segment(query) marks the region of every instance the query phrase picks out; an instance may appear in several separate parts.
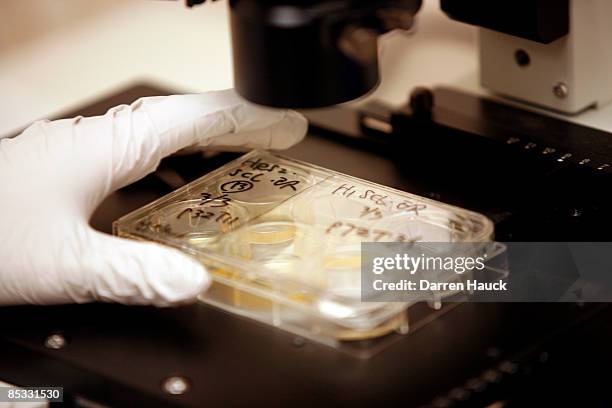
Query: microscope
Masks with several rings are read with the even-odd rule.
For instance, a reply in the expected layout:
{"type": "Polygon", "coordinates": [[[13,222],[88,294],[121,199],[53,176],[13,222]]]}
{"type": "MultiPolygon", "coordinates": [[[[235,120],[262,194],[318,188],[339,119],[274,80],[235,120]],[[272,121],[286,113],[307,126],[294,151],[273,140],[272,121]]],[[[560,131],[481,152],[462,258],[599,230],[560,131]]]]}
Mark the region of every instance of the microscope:
{"type": "Polygon", "coordinates": [[[411,187],[417,193],[484,212],[495,221],[499,240],[602,240],[612,223],[607,210],[612,200],[608,193],[612,160],[612,136],[601,123],[612,95],[612,51],[605,40],[612,35],[606,16],[612,15],[612,3],[601,0],[519,0],[494,2],[483,0],[440,0],[440,8],[450,19],[478,27],[480,71],[478,93],[447,86],[406,90],[407,102],[399,108],[370,102],[355,108],[341,104],[367,94],[379,84],[378,40],[381,34],[397,29],[410,29],[422,5],[421,0],[259,1],[235,0],[229,1],[236,89],[249,101],[269,106],[304,109],[312,127],[393,160],[413,181],[411,187]]]}
{"type": "MultiPolygon", "coordinates": [[[[441,9],[454,23],[478,26],[480,71],[478,86],[444,85],[406,89],[406,102],[396,107],[369,99],[356,105],[347,102],[367,96],[380,83],[379,44],[381,36],[393,30],[411,30],[423,5],[421,0],[229,0],[236,90],[248,100],[266,106],[299,109],[310,119],[310,136],[285,155],[394,188],[482,213],[494,222],[496,241],[538,242],[608,241],[611,230],[612,118],[612,49],[605,40],[612,38],[612,1],[600,0],[439,0],[441,9]]],[[[435,314],[417,304],[411,334],[371,359],[361,360],[204,305],[164,310],[103,304],[9,308],[1,309],[2,379],[21,385],[63,385],[69,406],[386,406],[458,407],[611,406],[608,377],[600,374],[611,366],[612,306],[578,301],[559,303],[486,303],[460,302],[435,314]],[[68,347],[61,349],[48,344],[56,332],[64,333],[68,347]]],[[[225,164],[225,155],[168,157],[158,172],[108,198],[91,223],[103,231],[111,222],[177,187],[161,172],[170,170],[188,181],[225,164]]],[[[140,85],[67,116],[98,114],[119,103],[171,91],[140,85]]],[[[186,0],[189,7],[206,0],[186,0]]]]}

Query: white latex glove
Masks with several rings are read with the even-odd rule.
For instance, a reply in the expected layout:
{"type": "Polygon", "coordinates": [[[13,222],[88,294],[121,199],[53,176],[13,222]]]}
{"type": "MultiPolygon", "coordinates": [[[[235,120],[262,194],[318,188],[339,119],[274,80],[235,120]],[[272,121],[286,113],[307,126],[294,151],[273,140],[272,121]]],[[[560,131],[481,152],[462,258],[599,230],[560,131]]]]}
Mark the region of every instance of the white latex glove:
{"type": "Polygon", "coordinates": [[[210,278],[200,264],[176,250],[152,243],[144,243],[113,237],[93,230],[87,223],[93,212],[106,196],[154,171],[162,158],[186,147],[241,148],[245,150],[253,148],[284,149],[301,140],[307,129],[306,120],[296,112],[261,108],[244,101],[231,90],[194,95],[143,98],[128,106],[119,106],[98,117],[36,122],[14,139],[0,139],[0,304],[49,304],[100,301],[167,306],[191,302],[210,284],[210,278]]]}

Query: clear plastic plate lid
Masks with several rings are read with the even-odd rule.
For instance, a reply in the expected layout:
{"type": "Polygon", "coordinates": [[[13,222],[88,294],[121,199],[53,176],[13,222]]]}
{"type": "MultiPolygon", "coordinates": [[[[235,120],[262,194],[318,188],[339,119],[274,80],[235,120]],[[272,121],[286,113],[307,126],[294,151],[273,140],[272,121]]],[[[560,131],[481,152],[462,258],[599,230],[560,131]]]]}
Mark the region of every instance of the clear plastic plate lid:
{"type": "Polygon", "coordinates": [[[334,320],[347,327],[367,328],[377,326],[408,305],[397,303],[362,303],[360,293],[361,259],[361,242],[487,242],[493,238],[493,223],[479,214],[267,152],[253,151],[240,158],[160,199],[119,219],[114,226],[116,235],[159,242],[187,252],[205,264],[216,282],[278,302],[292,305],[306,313],[334,320]]]}

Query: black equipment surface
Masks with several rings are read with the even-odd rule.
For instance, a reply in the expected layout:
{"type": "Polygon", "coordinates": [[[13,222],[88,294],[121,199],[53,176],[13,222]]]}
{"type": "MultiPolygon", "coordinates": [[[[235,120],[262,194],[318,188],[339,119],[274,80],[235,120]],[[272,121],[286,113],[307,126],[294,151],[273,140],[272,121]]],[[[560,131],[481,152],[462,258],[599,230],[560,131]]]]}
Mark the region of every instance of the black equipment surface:
{"type": "MultiPolygon", "coordinates": [[[[309,341],[296,341],[295,336],[201,304],[173,309],[98,304],[43,307],[28,306],[0,308],[0,379],[23,386],[63,386],[68,405],[76,406],[208,406],[389,406],[418,407],[485,406],[504,400],[508,406],[611,406],[612,402],[603,376],[612,361],[612,308],[605,304],[473,304],[463,303],[369,360],[360,360],[309,341]],[[187,377],[192,387],[184,395],[167,395],[161,389],[162,380],[175,374],[187,377]],[[58,331],[68,339],[68,345],[60,351],[44,348],[45,337],[58,331]]],[[[556,195],[560,215],[551,214],[548,223],[534,223],[548,208],[544,205],[526,205],[538,200],[527,195],[546,183],[549,192],[568,180],[589,180],[588,195],[606,186],[608,178],[591,177],[592,172],[571,166],[551,169],[547,165],[533,166],[538,182],[521,192],[521,183],[501,184],[488,196],[487,170],[508,181],[515,168],[535,164],[522,157],[509,168],[508,161],[517,152],[505,153],[500,143],[514,136],[502,133],[502,124],[486,127],[480,103],[479,112],[448,112],[446,104],[466,96],[440,92],[424,111],[417,100],[403,118],[386,116],[395,131],[387,134],[358,126],[358,117],[353,111],[310,112],[313,122],[309,138],[284,154],[403,190],[452,202],[483,212],[495,220],[504,240],[517,235],[525,241],[554,224],[560,230],[579,233],[579,237],[604,236],[606,221],[599,224],[589,221],[590,211],[607,203],[607,195],[575,197],[556,195]],[[475,166],[473,148],[484,153],[489,145],[503,160],[487,156],[475,166]],[[462,167],[445,167],[444,161],[452,157],[470,153],[462,167]],[[335,131],[316,125],[327,117],[333,118],[335,131]],[[580,214],[564,214],[565,209],[581,210],[580,214]],[[465,194],[455,187],[463,179],[465,194]],[[454,138],[465,137],[465,149],[454,138]],[[512,201],[504,192],[505,186],[512,191],[512,201]],[[486,141],[478,138],[491,131],[486,141]],[[472,188],[464,179],[471,175],[472,188]],[[446,151],[443,141],[451,143],[446,151]]],[[[110,196],[92,218],[93,227],[109,233],[115,219],[173,190],[161,174],[172,170],[187,183],[237,156],[233,154],[222,154],[205,160],[200,155],[166,158],[157,172],[110,196]]],[[[109,107],[145,96],[169,93],[148,85],[138,85],[77,112],[83,116],[101,114],[109,107]]],[[[572,133],[591,129],[570,127],[572,133]]],[[[465,99],[460,108],[470,110],[465,99]]]]}
{"type": "Polygon", "coordinates": [[[570,5],[569,0],[499,0],[495,1],[483,0],[441,0],[441,9],[452,19],[470,24],[479,26],[515,36],[546,44],[561,38],[570,32],[570,5]]]}

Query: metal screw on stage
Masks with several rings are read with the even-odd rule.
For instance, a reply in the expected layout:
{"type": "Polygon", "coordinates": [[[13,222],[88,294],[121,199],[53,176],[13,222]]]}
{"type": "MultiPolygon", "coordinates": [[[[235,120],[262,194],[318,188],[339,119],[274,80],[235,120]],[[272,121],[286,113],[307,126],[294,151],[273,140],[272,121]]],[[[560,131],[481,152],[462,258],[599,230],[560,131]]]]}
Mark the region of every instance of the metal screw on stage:
{"type": "Polygon", "coordinates": [[[46,338],[44,342],[44,346],[49,349],[58,350],[63,348],[67,345],[67,341],[65,337],[60,333],[55,333],[50,335],[46,338]]]}
{"type": "Polygon", "coordinates": [[[181,395],[185,393],[189,390],[190,386],[189,382],[186,378],[179,376],[172,376],[165,379],[162,384],[162,388],[164,392],[170,395],[181,395]]]}

